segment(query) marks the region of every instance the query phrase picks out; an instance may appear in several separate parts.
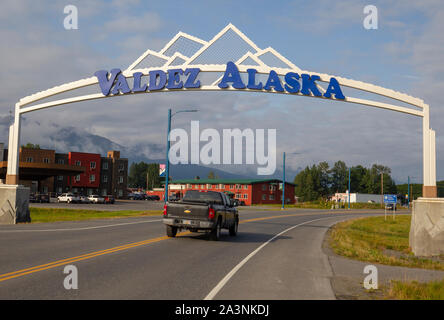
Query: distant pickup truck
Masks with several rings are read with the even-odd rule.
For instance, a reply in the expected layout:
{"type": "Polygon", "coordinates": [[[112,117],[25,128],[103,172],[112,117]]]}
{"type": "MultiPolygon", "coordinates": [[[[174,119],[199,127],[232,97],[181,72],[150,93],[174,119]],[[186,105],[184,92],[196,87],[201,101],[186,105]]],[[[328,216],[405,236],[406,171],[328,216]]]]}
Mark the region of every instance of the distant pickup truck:
{"type": "Polygon", "coordinates": [[[210,239],[216,241],[220,239],[221,228],[228,229],[231,236],[236,236],[238,231],[239,217],[236,207],[232,200],[223,192],[208,191],[188,190],[182,200],[173,202],[168,202],[164,205],[163,222],[166,226],[166,232],[168,237],[175,237],[178,230],[186,229],[195,232],[203,231],[209,233],[210,239]]]}

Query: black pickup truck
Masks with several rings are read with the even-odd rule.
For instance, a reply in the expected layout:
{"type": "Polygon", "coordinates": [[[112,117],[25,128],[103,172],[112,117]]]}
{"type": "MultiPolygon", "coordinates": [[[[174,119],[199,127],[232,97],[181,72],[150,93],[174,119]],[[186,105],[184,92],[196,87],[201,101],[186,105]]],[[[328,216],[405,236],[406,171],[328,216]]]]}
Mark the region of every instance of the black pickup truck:
{"type": "Polygon", "coordinates": [[[163,222],[166,226],[166,232],[169,237],[175,237],[178,230],[186,229],[192,232],[197,232],[201,231],[208,232],[212,240],[219,240],[220,234],[222,228],[228,229],[231,236],[236,236],[238,229],[239,217],[238,212],[232,200],[223,192],[208,191],[188,190],[182,200],[173,202],[167,202],[164,207],[163,218],[163,222]]]}

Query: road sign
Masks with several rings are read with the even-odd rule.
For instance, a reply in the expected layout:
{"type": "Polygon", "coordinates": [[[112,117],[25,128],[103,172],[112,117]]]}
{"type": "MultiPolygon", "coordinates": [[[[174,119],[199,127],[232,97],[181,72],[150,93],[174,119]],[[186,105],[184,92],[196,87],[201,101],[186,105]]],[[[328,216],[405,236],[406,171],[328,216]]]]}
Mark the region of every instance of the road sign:
{"type": "Polygon", "coordinates": [[[390,194],[386,194],[385,196],[384,194],[384,203],[389,204],[396,204],[397,202],[397,195],[390,194]]]}

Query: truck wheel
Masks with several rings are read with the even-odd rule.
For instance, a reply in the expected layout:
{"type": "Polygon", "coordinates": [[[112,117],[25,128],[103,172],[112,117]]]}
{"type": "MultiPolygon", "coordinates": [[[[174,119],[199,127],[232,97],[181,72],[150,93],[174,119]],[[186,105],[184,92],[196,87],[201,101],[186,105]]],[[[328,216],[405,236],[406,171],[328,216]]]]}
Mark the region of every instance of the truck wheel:
{"type": "Polygon", "coordinates": [[[177,233],[177,227],[172,226],[168,225],[166,226],[167,236],[170,237],[175,237],[177,233]]]}
{"type": "Polygon", "coordinates": [[[229,232],[230,236],[235,236],[237,235],[238,227],[238,220],[236,219],[235,223],[229,228],[229,232]]]}
{"type": "Polygon", "coordinates": [[[217,224],[214,229],[210,232],[210,240],[214,241],[218,241],[220,237],[221,229],[221,223],[219,219],[217,223],[217,224]]]}

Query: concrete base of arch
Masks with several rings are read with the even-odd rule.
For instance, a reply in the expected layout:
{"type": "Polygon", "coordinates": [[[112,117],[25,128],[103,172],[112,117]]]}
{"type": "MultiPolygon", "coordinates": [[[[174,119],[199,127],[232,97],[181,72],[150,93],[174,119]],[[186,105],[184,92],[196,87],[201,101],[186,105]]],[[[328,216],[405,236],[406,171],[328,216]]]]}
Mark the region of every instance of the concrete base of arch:
{"type": "Polygon", "coordinates": [[[409,244],[413,252],[417,256],[435,256],[444,254],[444,198],[420,198],[414,201],[413,201],[411,225],[409,239],[409,244]]]}
{"type": "Polygon", "coordinates": [[[19,185],[0,185],[0,224],[14,224],[18,222],[30,222],[29,202],[30,188],[19,185]]]}
{"type": "Polygon", "coordinates": [[[18,175],[8,175],[7,173],[6,177],[6,181],[5,181],[7,185],[18,185],[19,179],[18,175]]]}

